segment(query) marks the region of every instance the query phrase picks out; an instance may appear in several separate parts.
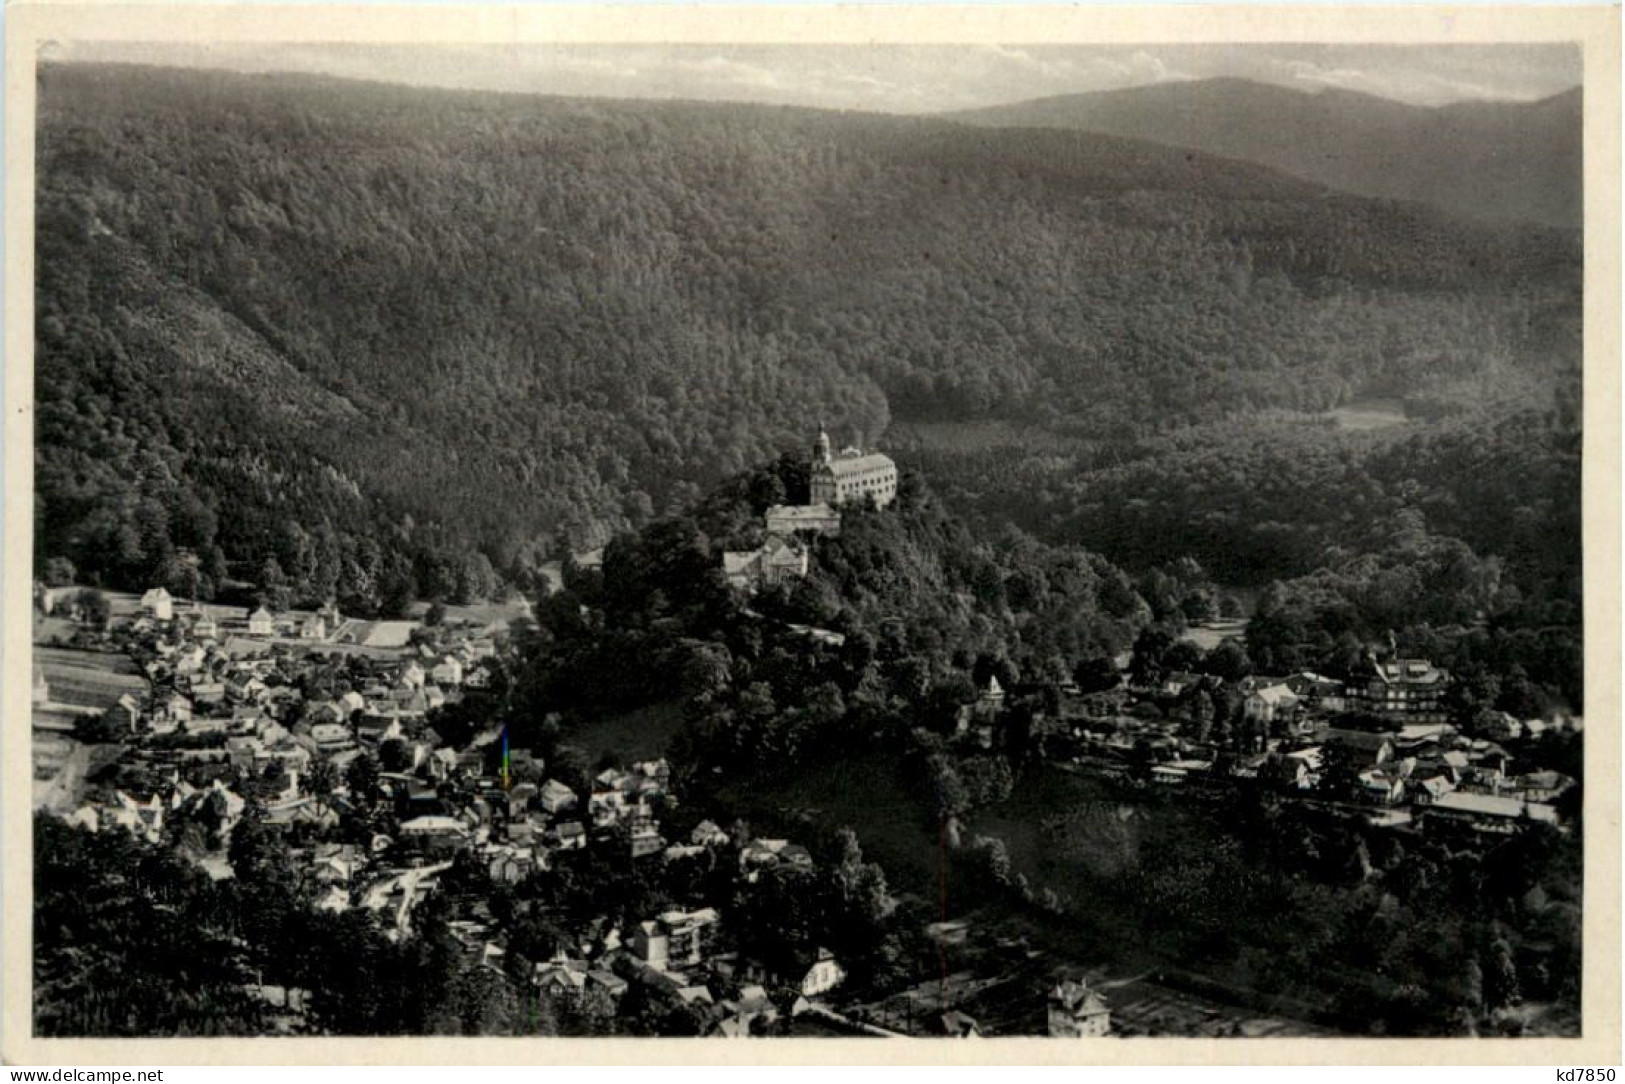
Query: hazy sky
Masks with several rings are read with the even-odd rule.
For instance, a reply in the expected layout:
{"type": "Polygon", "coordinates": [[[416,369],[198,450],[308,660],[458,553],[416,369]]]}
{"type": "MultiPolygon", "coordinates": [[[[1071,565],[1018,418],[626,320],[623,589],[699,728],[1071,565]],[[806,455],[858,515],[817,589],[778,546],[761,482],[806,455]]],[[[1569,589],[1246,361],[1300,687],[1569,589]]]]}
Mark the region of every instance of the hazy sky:
{"type": "Polygon", "coordinates": [[[1581,83],[1579,50],[1571,46],[1352,46],[1346,45],[1146,46],[569,46],[142,45],[77,42],[47,47],[44,57],[75,60],[111,60],[256,71],[299,71],[436,86],[590,96],[731,100],[910,113],[957,109],[1063,94],[1217,76],[1236,76],[1310,90],[1336,86],[1426,106],[1483,98],[1533,99],[1561,92],[1581,83]]]}

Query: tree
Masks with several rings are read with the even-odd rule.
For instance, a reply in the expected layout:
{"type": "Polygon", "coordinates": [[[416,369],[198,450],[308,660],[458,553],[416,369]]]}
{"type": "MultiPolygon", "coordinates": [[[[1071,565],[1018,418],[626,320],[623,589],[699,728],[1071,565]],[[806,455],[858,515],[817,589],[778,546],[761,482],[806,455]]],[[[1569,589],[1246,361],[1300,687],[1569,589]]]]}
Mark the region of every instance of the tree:
{"type": "Polygon", "coordinates": [[[1174,641],[1173,636],[1165,629],[1159,626],[1148,626],[1139,634],[1134,643],[1129,670],[1130,681],[1137,686],[1144,688],[1154,687],[1160,684],[1166,671],[1165,658],[1174,641]]]}
{"type": "Polygon", "coordinates": [[[1075,667],[1073,677],[1083,694],[1106,691],[1117,687],[1121,680],[1121,676],[1113,660],[1104,656],[1081,660],[1075,667]]]}
{"type": "Polygon", "coordinates": [[[73,729],[74,738],[81,743],[90,744],[103,744],[119,741],[129,736],[127,728],[120,726],[111,712],[103,712],[91,715],[82,715],[75,718],[73,729]]]}
{"type": "Polygon", "coordinates": [[[331,797],[338,783],[338,774],[331,760],[324,757],[318,757],[312,760],[306,778],[306,784],[311,793],[319,799],[331,797]]]}
{"type": "Polygon", "coordinates": [[[44,564],[42,574],[43,582],[49,587],[58,587],[67,586],[73,583],[76,577],[76,572],[72,561],[65,557],[55,556],[48,559],[44,564]]]}
{"type": "Polygon", "coordinates": [[[350,762],[345,771],[345,781],[347,789],[354,800],[365,805],[375,801],[378,795],[379,767],[377,760],[370,752],[363,752],[350,762]]]}
{"type": "Polygon", "coordinates": [[[257,579],[257,598],[260,605],[275,613],[288,609],[291,603],[291,588],[287,577],[279,561],[274,555],[270,555],[262,562],[257,579]]]}
{"type": "Polygon", "coordinates": [[[1230,682],[1239,681],[1253,673],[1253,665],[1245,647],[1235,637],[1226,637],[1208,653],[1201,666],[1202,671],[1230,682]]]}
{"type": "Polygon", "coordinates": [[[72,597],[70,604],[71,611],[77,613],[79,620],[93,629],[100,630],[105,628],[110,617],[111,608],[106,596],[99,591],[87,588],[76,592],[72,597]]]}
{"type": "Polygon", "coordinates": [[[381,743],[378,750],[378,760],[383,770],[391,772],[403,772],[412,768],[412,752],[408,744],[403,740],[396,738],[381,743]]]}
{"type": "Polygon", "coordinates": [[[1189,672],[1198,669],[1203,663],[1205,656],[1201,649],[1195,644],[1187,640],[1178,640],[1172,644],[1162,656],[1161,664],[1166,672],[1189,672]]]}
{"type": "Polygon", "coordinates": [[[437,600],[430,604],[424,615],[424,623],[426,627],[435,628],[441,626],[445,621],[447,614],[447,608],[441,601],[437,600]]]}

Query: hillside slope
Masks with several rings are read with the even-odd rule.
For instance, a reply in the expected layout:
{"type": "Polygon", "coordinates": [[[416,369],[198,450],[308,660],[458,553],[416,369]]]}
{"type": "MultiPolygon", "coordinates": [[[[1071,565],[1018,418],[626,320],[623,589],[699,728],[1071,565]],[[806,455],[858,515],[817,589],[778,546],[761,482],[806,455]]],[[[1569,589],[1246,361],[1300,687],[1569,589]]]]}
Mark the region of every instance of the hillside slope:
{"type": "Polygon", "coordinates": [[[1337,89],[1312,93],[1236,79],[1214,79],[1040,99],[955,114],[952,119],[977,125],[1050,127],[1131,136],[1266,165],[1344,191],[1370,196],[1421,201],[1465,215],[1578,228],[1582,219],[1582,115],[1579,89],[1532,103],[1495,101],[1422,108],[1337,89]]]}
{"type": "Polygon", "coordinates": [[[804,441],[816,418],[843,439],[880,439],[891,420],[1007,418],[1108,442],[1264,407],[1322,409],[1380,383],[1429,388],[1495,369],[1534,378],[1576,363],[1578,343],[1550,314],[1574,308],[1579,279],[1578,241],[1567,233],[1468,224],[1422,208],[1348,198],[1270,170],[1106,136],[747,106],[581,101],[421,90],[304,77],[260,77],[121,67],[47,66],[41,71],[37,258],[37,548],[119,584],[173,577],[177,547],[203,554],[208,578],[286,579],[295,594],[373,610],[412,594],[458,596],[489,591],[497,572],[522,578],[554,543],[587,544],[693,498],[704,484],[804,441]]]}

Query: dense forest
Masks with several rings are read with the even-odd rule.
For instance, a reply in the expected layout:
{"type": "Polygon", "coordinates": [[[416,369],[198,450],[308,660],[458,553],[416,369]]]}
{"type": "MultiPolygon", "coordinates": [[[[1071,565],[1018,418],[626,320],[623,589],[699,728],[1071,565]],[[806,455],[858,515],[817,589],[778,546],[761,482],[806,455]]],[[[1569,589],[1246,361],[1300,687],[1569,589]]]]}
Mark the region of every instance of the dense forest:
{"type": "MultiPolygon", "coordinates": [[[[920,448],[920,465],[985,538],[1011,518],[1049,541],[1079,540],[1135,566],[1192,494],[1227,496],[1248,473],[1289,464],[1306,486],[1368,473],[1386,493],[1409,485],[1406,448],[1346,451],[1306,436],[1270,436],[1256,452],[1246,422],[1267,411],[1320,411],[1366,393],[1403,394],[1501,418],[1512,401],[1547,410],[1554,386],[1578,368],[1579,238],[1569,231],[1474,224],[1416,205],[1353,198],[1250,165],[1106,136],[738,105],[567,100],[113,66],[47,66],[41,70],[36,305],[36,555],[70,560],[81,577],[129,587],[161,579],[208,591],[234,579],[362,612],[397,609],[413,597],[471,597],[530,580],[539,561],[689,505],[720,478],[804,443],[819,419],[842,441],[874,442],[917,425],[1006,424],[1020,436],[976,462],[920,448]],[[1344,472],[1312,473],[1326,457],[1350,457],[1344,472]],[[1147,502],[1118,518],[1119,496],[1147,502]]],[[[1536,543],[1555,553],[1577,534],[1577,515],[1534,543],[1534,522],[1492,514],[1506,505],[1545,515],[1505,471],[1501,504],[1478,505],[1481,456],[1520,466],[1528,453],[1560,475],[1553,501],[1574,489],[1570,451],[1504,426],[1478,451],[1472,421],[1424,440],[1439,466],[1423,480],[1430,525],[1490,554],[1536,543]]],[[[1262,528],[1249,503],[1192,543],[1223,574],[1262,579],[1312,572],[1338,515],[1290,496],[1270,512],[1278,558],[1249,545],[1262,528]]]]}

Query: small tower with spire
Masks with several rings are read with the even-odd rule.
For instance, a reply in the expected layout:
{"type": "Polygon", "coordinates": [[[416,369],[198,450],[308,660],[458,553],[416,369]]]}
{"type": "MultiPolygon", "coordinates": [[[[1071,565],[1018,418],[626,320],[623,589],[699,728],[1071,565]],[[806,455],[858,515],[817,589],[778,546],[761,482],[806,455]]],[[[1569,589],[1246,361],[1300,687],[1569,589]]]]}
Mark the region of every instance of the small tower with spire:
{"type": "Polygon", "coordinates": [[[813,452],[813,459],[815,464],[828,464],[832,461],[831,442],[826,430],[820,424],[820,428],[813,452]]]}

